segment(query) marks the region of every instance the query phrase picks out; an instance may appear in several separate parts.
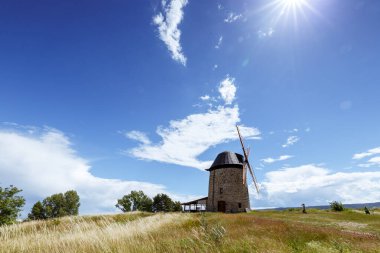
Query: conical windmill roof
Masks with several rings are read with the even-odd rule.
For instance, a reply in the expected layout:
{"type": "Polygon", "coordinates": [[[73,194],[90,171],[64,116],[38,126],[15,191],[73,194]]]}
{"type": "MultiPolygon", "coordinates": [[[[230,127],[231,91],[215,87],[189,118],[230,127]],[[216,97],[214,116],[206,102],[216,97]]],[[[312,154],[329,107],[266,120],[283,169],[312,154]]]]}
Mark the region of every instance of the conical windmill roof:
{"type": "Polygon", "coordinates": [[[212,165],[209,169],[206,169],[209,171],[220,168],[235,167],[242,167],[243,163],[243,156],[237,153],[232,152],[228,151],[225,151],[219,154],[218,154],[212,165]]]}

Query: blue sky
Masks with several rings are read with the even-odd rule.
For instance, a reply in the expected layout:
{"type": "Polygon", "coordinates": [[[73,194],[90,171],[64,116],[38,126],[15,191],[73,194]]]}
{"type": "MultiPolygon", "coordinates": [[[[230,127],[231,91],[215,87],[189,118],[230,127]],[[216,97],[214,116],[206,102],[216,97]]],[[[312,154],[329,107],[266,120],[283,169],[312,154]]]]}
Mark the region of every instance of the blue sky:
{"type": "Polygon", "coordinates": [[[208,172],[204,171],[217,154],[225,150],[242,151],[233,125],[241,124],[246,143],[252,150],[250,158],[262,190],[258,197],[251,188],[251,207],[258,207],[324,204],[335,199],[347,203],[380,201],[380,149],[379,119],[380,99],[380,35],[377,31],[380,20],[380,1],[298,0],[198,1],[190,0],[143,1],[2,1],[0,10],[0,186],[14,184],[23,189],[27,200],[26,211],[36,201],[56,192],[77,189],[82,199],[81,213],[113,212],[115,200],[131,190],[142,189],[151,196],[164,191],[180,201],[208,195],[208,172]]]}

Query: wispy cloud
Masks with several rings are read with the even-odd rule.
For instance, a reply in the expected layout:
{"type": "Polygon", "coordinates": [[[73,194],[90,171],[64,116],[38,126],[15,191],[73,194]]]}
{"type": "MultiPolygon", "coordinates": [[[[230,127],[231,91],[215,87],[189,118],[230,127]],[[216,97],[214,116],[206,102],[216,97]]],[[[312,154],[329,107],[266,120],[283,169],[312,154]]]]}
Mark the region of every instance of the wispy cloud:
{"type": "Polygon", "coordinates": [[[359,153],[353,155],[353,159],[357,160],[360,159],[367,157],[374,156],[372,155],[380,154],[380,147],[376,147],[378,148],[369,149],[369,150],[365,152],[359,153]]]}
{"type": "MultiPolygon", "coordinates": [[[[49,128],[37,130],[32,134],[27,131],[23,131],[9,127],[6,129],[0,129],[0,164],[1,186],[12,184],[24,190],[22,194],[27,198],[27,205],[24,212],[28,212],[34,201],[40,200],[52,194],[73,189],[77,191],[81,199],[81,213],[96,213],[115,212],[115,204],[117,199],[132,190],[142,190],[150,196],[154,195],[161,192],[166,192],[174,198],[180,199],[180,196],[167,192],[165,186],[146,182],[136,181],[130,181],[97,177],[91,173],[91,164],[85,159],[78,155],[77,151],[73,149],[70,139],[63,133],[57,130],[49,128]]],[[[139,135],[130,135],[135,137],[139,135]]]]}
{"type": "Polygon", "coordinates": [[[207,101],[211,99],[212,98],[208,95],[203,95],[205,96],[201,96],[200,99],[203,101],[207,101]]]}
{"type": "Polygon", "coordinates": [[[273,36],[275,31],[274,30],[273,28],[270,28],[266,30],[259,30],[257,33],[258,38],[262,39],[267,38],[269,38],[273,36]]]}
{"type": "Polygon", "coordinates": [[[227,104],[231,104],[235,98],[237,88],[236,87],[235,83],[235,79],[228,76],[226,78],[221,81],[218,89],[220,94],[222,98],[225,102],[227,104]]]}
{"type": "Polygon", "coordinates": [[[218,41],[216,45],[215,44],[215,49],[219,49],[223,41],[223,36],[220,36],[218,41]]]}
{"type": "MultiPolygon", "coordinates": [[[[197,159],[200,155],[210,148],[219,144],[239,139],[236,132],[235,125],[240,122],[240,115],[238,105],[230,105],[235,97],[236,89],[233,78],[228,77],[221,82],[219,87],[219,91],[225,105],[219,105],[203,113],[192,114],[182,119],[170,121],[168,127],[159,126],[155,132],[162,138],[161,142],[149,144],[142,143],[139,146],[125,152],[140,159],[174,164],[201,169],[204,169],[210,166],[212,161],[204,161],[197,159]]],[[[260,133],[258,129],[250,127],[241,126],[241,130],[244,137],[249,139],[260,138],[260,133]]]]}
{"type": "Polygon", "coordinates": [[[287,160],[293,157],[294,156],[287,155],[283,155],[277,158],[269,158],[271,157],[263,159],[261,161],[268,164],[275,163],[275,162],[287,160]]]}
{"type": "Polygon", "coordinates": [[[374,148],[362,153],[358,153],[353,155],[353,159],[356,160],[360,160],[364,158],[371,157],[370,159],[365,162],[358,165],[359,167],[368,168],[374,166],[379,166],[380,168],[380,156],[378,156],[380,153],[380,147],[376,147],[378,148],[374,148]]]}
{"type": "Polygon", "coordinates": [[[242,14],[238,14],[231,12],[230,12],[226,18],[225,17],[224,22],[228,23],[232,23],[242,18],[243,17],[242,14]]]}
{"type": "Polygon", "coordinates": [[[126,132],[125,135],[127,138],[135,140],[140,142],[144,144],[149,144],[151,143],[149,139],[145,133],[138,131],[129,131],[131,132],[126,132]]]}
{"type": "Polygon", "coordinates": [[[187,5],[188,1],[186,0],[170,0],[166,1],[162,1],[162,9],[164,10],[153,17],[153,22],[157,25],[160,39],[165,43],[168,49],[171,53],[172,58],[185,66],[187,61],[187,59],[183,53],[182,48],[180,42],[181,31],[178,27],[182,20],[184,15],[183,8],[187,5]]]}
{"type": "Polygon", "coordinates": [[[298,142],[300,138],[296,136],[289,136],[287,139],[286,143],[281,146],[284,148],[294,145],[297,141],[298,142]]]}
{"type": "Polygon", "coordinates": [[[277,206],[299,206],[303,203],[310,205],[325,205],[334,200],[341,201],[344,203],[357,203],[374,202],[379,201],[380,191],[380,172],[356,172],[350,173],[338,172],[334,173],[323,167],[312,164],[302,165],[302,166],[286,168],[266,173],[265,179],[261,184],[262,193],[258,200],[252,200],[256,205],[277,206]]]}

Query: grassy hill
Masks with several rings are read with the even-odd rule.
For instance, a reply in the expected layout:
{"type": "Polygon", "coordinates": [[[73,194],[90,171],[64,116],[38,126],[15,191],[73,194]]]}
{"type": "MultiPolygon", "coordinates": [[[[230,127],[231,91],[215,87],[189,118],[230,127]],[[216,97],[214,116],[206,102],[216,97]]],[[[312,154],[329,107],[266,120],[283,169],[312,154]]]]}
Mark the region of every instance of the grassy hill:
{"type": "MultiPolygon", "coordinates": [[[[303,214],[297,209],[278,211],[255,211],[251,213],[233,214],[209,213],[202,214],[172,213],[165,214],[135,213],[99,216],[90,216],[68,217],[54,220],[26,222],[9,226],[0,227],[0,252],[172,252],[380,252],[380,214],[366,215],[361,211],[351,210],[340,212],[332,212],[324,210],[309,210],[307,214],[303,214]]],[[[380,213],[379,208],[375,212],[380,213]]]]}

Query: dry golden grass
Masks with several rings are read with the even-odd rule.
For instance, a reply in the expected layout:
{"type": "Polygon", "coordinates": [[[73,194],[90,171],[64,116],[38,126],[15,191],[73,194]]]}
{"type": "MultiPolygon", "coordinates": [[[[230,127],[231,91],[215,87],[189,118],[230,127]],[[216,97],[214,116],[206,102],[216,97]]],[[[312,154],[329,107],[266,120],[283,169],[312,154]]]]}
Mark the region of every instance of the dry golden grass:
{"type": "Polygon", "coordinates": [[[149,233],[167,224],[176,224],[188,219],[189,215],[177,214],[167,214],[147,215],[143,213],[134,213],[115,216],[71,217],[46,221],[33,221],[0,228],[0,252],[128,252],[128,246],[131,244],[141,244],[149,237],[149,233]]]}
{"type": "Polygon", "coordinates": [[[171,252],[380,252],[380,216],[347,211],[338,213],[314,210],[309,210],[309,214],[303,214],[298,211],[263,211],[246,214],[220,214],[216,213],[194,214],[182,214],[178,213],[158,214],[137,213],[109,216],[94,216],[67,218],[56,220],[23,223],[6,227],[0,227],[0,252],[171,252]]]}

